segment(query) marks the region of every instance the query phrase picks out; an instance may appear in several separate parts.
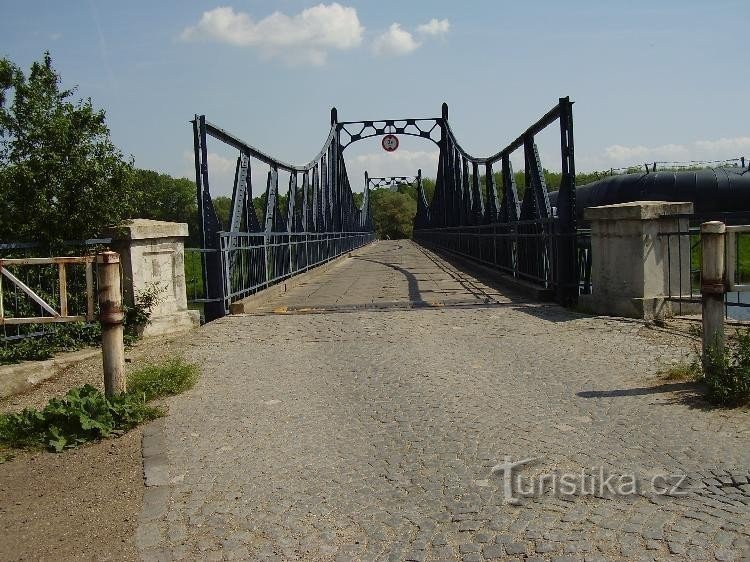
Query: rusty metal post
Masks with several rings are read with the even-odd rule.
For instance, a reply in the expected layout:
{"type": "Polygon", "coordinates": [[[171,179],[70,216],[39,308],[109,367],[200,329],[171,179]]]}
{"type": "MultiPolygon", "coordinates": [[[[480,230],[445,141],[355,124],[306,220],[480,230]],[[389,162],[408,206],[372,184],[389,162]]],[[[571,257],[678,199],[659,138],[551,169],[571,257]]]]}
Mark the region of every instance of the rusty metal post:
{"type": "Polygon", "coordinates": [[[725,263],[725,239],[726,227],[724,223],[717,221],[701,223],[701,244],[702,254],[701,277],[702,320],[703,328],[703,356],[705,361],[709,350],[719,353],[723,353],[724,347],[724,327],[726,282],[725,263]]]}
{"type": "Polygon", "coordinates": [[[100,320],[102,328],[102,351],[105,391],[107,397],[126,392],[126,382],[124,374],[124,343],[123,339],[124,331],[123,322],[124,320],[120,274],[120,257],[116,252],[106,251],[97,256],[98,282],[99,280],[98,292],[100,311],[100,320]]]}

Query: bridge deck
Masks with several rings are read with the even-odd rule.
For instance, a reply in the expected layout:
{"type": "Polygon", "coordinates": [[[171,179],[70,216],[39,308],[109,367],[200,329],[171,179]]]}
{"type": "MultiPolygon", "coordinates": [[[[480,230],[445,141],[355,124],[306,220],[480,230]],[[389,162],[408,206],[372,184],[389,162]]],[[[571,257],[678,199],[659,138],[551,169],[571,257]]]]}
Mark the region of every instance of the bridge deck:
{"type": "Polygon", "coordinates": [[[748,474],[750,423],[747,413],[696,409],[690,384],[661,382],[654,376],[659,367],[684,356],[688,349],[662,340],[636,322],[586,317],[554,306],[525,303],[491,289],[407,241],[385,241],[357,251],[352,258],[268,303],[264,313],[224,318],[202,328],[194,336],[189,358],[203,366],[203,378],[194,390],[172,401],[169,416],[149,431],[144,445],[148,483],[138,539],[144,557],[358,560],[508,559],[525,553],[545,559],[564,554],[580,560],[681,556],[729,557],[747,550],[750,488],[734,483],[680,497],[641,495],[616,498],[594,497],[578,486],[580,495],[559,497],[547,492],[512,506],[505,501],[502,477],[490,474],[492,467],[505,460],[540,459],[517,472],[525,477],[560,470],[579,475],[584,467],[647,479],[660,472],[691,474],[695,483],[725,468],[748,474]]]}
{"type": "Polygon", "coordinates": [[[456,306],[472,306],[480,304],[511,302],[507,297],[455,268],[411,241],[400,240],[396,241],[381,241],[361,251],[353,253],[351,257],[322,274],[311,273],[310,279],[292,288],[286,293],[271,299],[259,308],[268,312],[323,311],[456,306]]]}

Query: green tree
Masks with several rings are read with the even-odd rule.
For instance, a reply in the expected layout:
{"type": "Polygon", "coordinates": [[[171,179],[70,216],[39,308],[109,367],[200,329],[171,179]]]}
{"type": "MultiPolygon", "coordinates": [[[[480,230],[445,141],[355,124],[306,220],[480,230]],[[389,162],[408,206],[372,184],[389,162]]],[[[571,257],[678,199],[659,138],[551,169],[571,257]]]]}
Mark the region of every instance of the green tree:
{"type": "Polygon", "coordinates": [[[8,59],[0,59],[0,201],[0,239],[7,241],[39,241],[52,245],[62,240],[79,239],[99,235],[105,226],[118,223],[137,207],[136,197],[131,185],[132,165],[111,142],[103,110],[94,109],[91,99],[72,101],[75,90],[61,90],[60,77],[53,67],[49,53],[45,53],[43,60],[32,64],[28,77],[8,59]]]}
{"type": "Polygon", "coordinates": [[[412,237],[413,222],[417,207],[416,200],[406,194],[392,191],[388,188],[379,188],[371,191],[371,201],[376,232],[379,238],[401,239],[412,237]]]}
{"type": "Polygon", "coordinates": [[[430,204],[434,195],[436,185],[434,180],[430,178],[422,178],[422,184],[423,190],[425,193],[425,198],[428,205],[430,204]]]}
{"type": "Polygon", "coordinates": [[[360,192],[354,192],[353,194],[352,192],[354,204],[356,208],[360,209],[362,205],[364,196],[364,193],[360,192]]]}
{"type": "Polygon", "coordinates": [[[231,198],[227,196],[219,196],[212,199],[215,211],[223,229],[227,231],[229,230],[229,226],[231,211],[231,198]]]}
{"type": "Polygon", "coordinates": [[[132,186],[136,199],[136,206],[132,213],[132,217],[143,218],[188,224],[189,231],[188,246],[195,246],[199,244],[200,235],[195,183],[191,180],[184,178],[175,178],[169,175],[149,170],[135,169],[132,178],[132,186]]]}
{"type": "Polygon", "coordinates": [[[169,175],[149,170],[135,169],[133,175],[131,186],[136,196],[137,204],[133,211],[135,217],[166,221],[190,223],[195,220],[197,209],[195,182],[185,178],[175,178],[169,175]]]}

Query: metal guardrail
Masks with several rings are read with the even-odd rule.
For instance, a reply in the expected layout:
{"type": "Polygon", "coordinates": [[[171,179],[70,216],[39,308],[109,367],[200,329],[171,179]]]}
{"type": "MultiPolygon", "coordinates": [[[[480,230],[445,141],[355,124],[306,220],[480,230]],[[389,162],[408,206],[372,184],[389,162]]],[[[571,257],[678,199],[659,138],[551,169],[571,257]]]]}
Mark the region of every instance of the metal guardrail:
{"type": "Polygon", "coordinates": [[[457,141],[448,120],[448,105],[443,103],[442,117],[434,120],[440,131],[438,170],[434,194],[428,206],[423,190],[418,189],[417,211],[414,222],[414,239],[488,264],[534,284],[545,290],[554,289],[555,301],[566,306],[575,305],[580,291],[578,248],[576,243],[575,166],[574,158],[572,101],[565,97],[503,149],[489,157],[477,157],[466,152],[457,141]],[[556,206],[552,207],[536,140],[537,136],[555,123],[559,124],[561,179],[556,206]],[[520,199],[510,158],[518,150],[524,150],[526,189],[520,199]],[[500,172],[499,185],[495,185],[495,170],[500,172]]]}
{"type": "Polygon", "coordinates": [[[545,289],[555,288],[554,265],[557,238],[554,234],[555,219],[498,223],[484,225],[415,229],[413,238],[418,242],[457,254],[497,269],[508,275],[518,279],[531,282],[545,289]]]}
{"type": "Polygon", "coordinates": [[[221,233],[221,261],[224,272],[224,307],[228,312],[230,304],[292,276],[306,271],[375,240],[373,232],[288,233],[284,232],[251,233],[232,232],[221,233]]]}
{"type": "MultiPolygon", "coordinates": [[[[697,314],[701,298],[701,240],[700,227],[692,226],[685,229],[659,234],[667,246],[667,284],[669,291],[667,298],[673,302],[676,314],[697,314]]],[[[750,225],[726,226],[727,236],[725,256],[727,277],[727,290],[725,294],[725,316],[736,319],[750,320],[750,254],[750,225]]]]}
{"type": "Polygon", "coordinates": [[[0,258],[4,272],[0,274],[0,281],[2,296],[2,311],[0,323],[0,342],[9,342],[46,336],[56,331],[61,323],[78,322],[92,323],[96,320],[96,293],[98,289],[98,276],[93,264],[96,252],[101,251],[110,240],[99,239],[65,243],[53,257],[48,254],[49,250],[36,243],[3,243],[0,247],[0,258]],[[68,247],[73,255],[66,255],[68,247]]]}
{"type": "Polygon", "coordinates": [[[747,249],[741,248],[742,235],[750,235],[750,225],[726,226],[726,269],[728,288],[729,292],[750,292],[750,283],[744,282],[742,273],[747,273],[750,278],[750,243],[747,249]],[[749,262],[746,265],[749,271],[743,271],[741,260],[744,258],[749,262]]]}

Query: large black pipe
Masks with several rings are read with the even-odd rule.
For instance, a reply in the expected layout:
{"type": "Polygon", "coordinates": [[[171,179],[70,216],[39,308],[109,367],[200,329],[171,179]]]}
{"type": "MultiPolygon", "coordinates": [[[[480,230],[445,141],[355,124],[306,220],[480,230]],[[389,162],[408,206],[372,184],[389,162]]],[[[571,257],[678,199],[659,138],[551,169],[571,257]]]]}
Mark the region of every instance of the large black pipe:
{"type": "MultiPolygon", "coordinates": [[[[693,171],[660,171],[648,173],[634,173],[611,176],[576,189],[576,212],[579,221],[583,221],[584,209],[588,207],[638,201],[688,201],[693,203],[695,214],[705,217],[720,216],[729,213],[745,214],[750,217],[750,170],[737,167],[727,168],[704,169],[693,171]]],[[[556,206],[557,192],[550,192],[550,203],[556,206]]]]}

